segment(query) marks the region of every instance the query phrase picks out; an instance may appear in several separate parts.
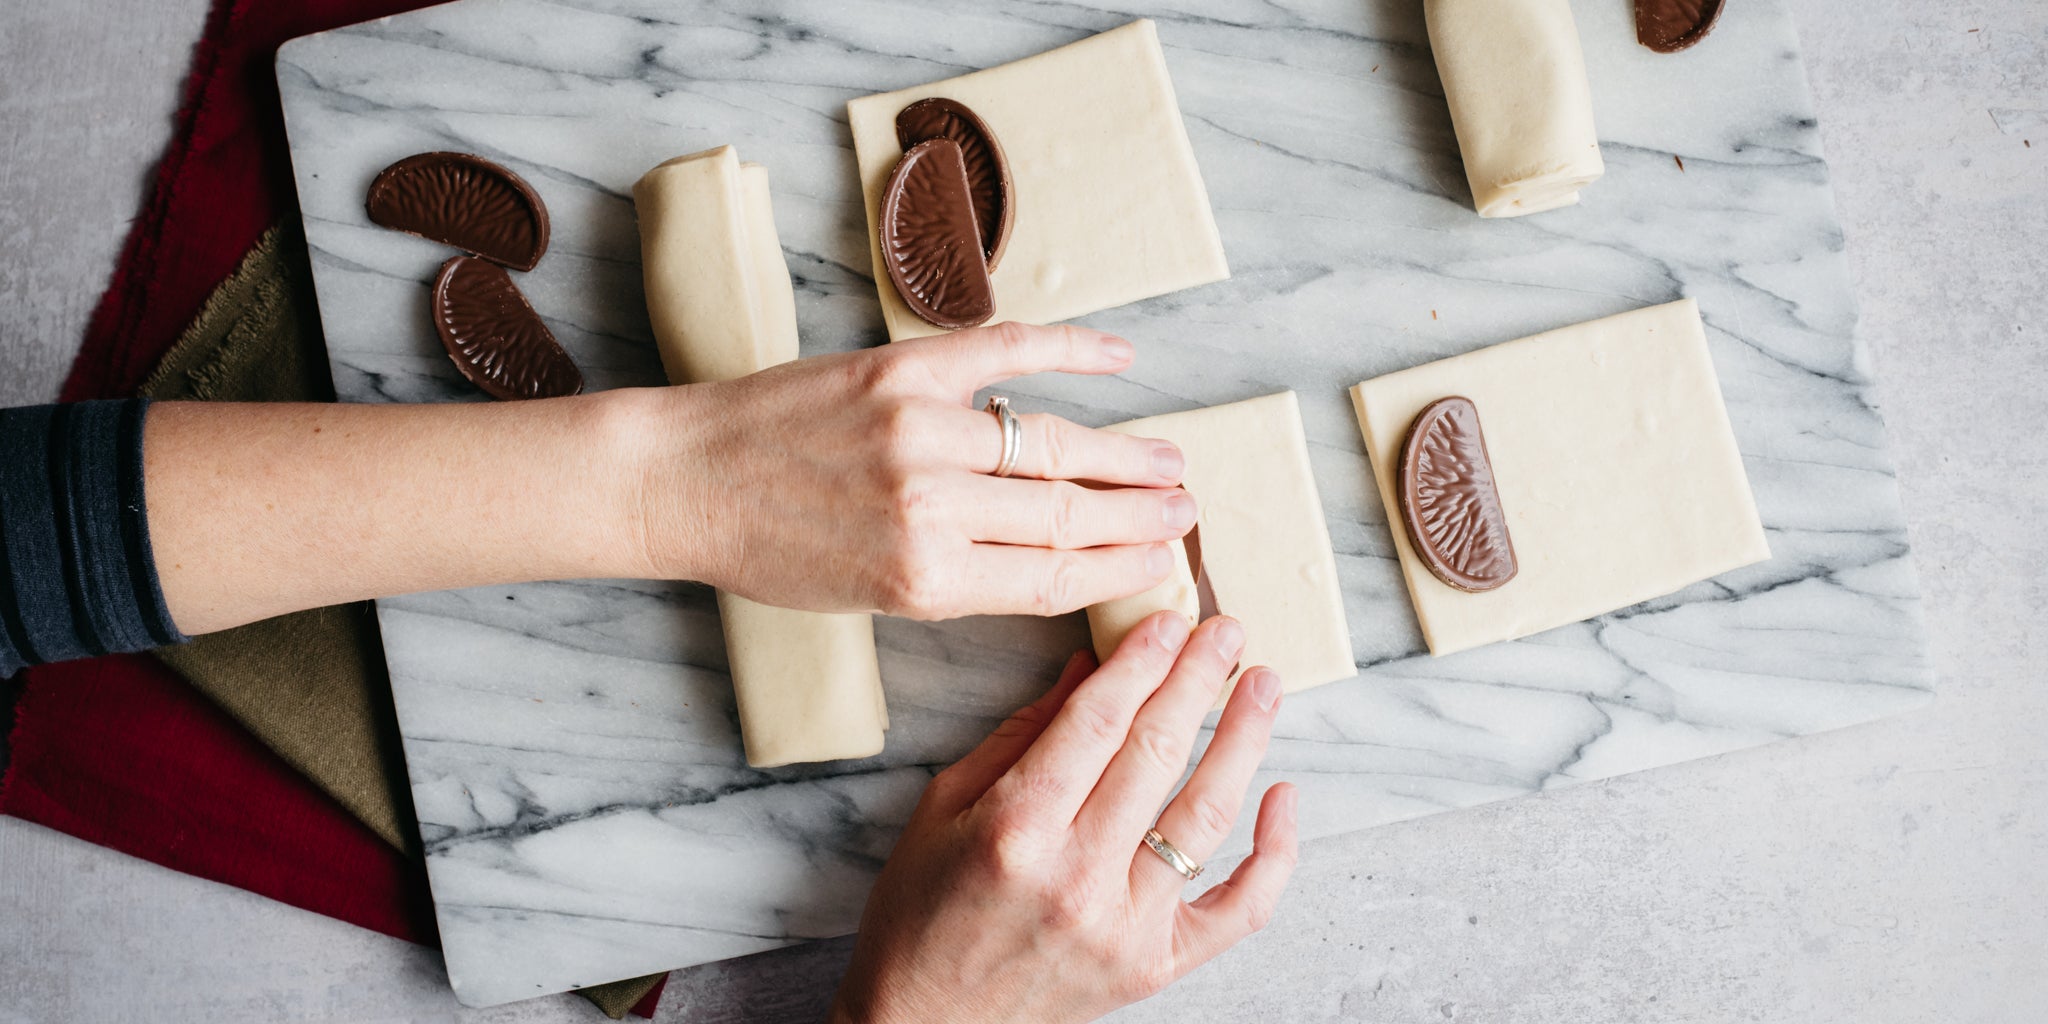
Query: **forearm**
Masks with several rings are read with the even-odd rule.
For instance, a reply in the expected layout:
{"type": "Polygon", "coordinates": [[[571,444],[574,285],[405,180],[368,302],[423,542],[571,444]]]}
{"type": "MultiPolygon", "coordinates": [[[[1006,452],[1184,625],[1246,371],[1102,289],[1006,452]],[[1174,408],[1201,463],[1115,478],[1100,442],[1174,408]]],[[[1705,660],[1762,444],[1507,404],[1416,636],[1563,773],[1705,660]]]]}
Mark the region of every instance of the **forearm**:
{"type": "Polygon", "coordinates": [[[150,412],[145,435],[145,486],[151,544],[171,617],[186,634],[213,631],[291,611],[378,596],[540,579],[647,575],[641,488],[651,437],[676,396],[655,391],[627,391],[562,399],[501,404],[367,405],[161,403],[150,412]]]}

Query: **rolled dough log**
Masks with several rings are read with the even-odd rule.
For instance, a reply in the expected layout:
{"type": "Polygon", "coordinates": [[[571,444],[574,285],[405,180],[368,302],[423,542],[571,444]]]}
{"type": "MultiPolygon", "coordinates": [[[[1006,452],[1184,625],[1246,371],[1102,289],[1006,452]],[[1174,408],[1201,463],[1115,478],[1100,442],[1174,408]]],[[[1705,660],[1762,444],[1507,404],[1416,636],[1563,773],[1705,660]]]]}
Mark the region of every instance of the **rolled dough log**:
{"type": "MultiPolygon", "coordinates": [[[[671,382],[688,383],[734,379],[797,357],[798,345],[792,286],[775,229],[766,171],[757,165],[741,164],[730,146],[668,161],[648,172],[633,188],[641,233],[647,303],[657,346],[671,382]]],[[[775,608],[722,592],[717,595],[748,764],[757,767],[871,756],[881,751],[887,720],[870,615],[824,614],[775,608]]]]}
{"type": "Polygon", "coordinates": [[[1580,190],[1605,173],[1593,121],[1591,97],[1582,51],[1568,0],[1424,0],[1427,28],[1477,211],[1482,218],[1514,217],[1578,203],[1580,190]]]}
{"type": "Polygon", "coordinates": [[[1436,656],[1543,631],[1659,597],[1706,578],[1769,558],[1770,553],[1718,384],[1695,301],[1687,299],[1559,329],[1375,378],[1351,389],[1408,590],[1430,650],[1436,656]],[[1429,403],[1451,394],[1467,397],[1477,410],[1519,568],[1516,577],[1496,590],[1472,594],[1437,580],[1417,556],[1402,524],[1395,481],[1402,445],[1414,417],[1429,403]]]}
{"type": "MultiPolygon", "coordinates": [[[[1198,502],[1202,570],[1213,593],[1217,611],[1241,620],[1247,635],[1240,668],[1264,664],[1278,673],[1287,692],[1354,677],[1357,673],[1333,552],[1308,453],[1296,395],[1288,391],[1240,402],[1129,421],[1106,429],[1175,442],[1187,458],[1183,484],[1198,502]]],[[[1182,550],[1180,566],[1168,582],[1145,594],[1089,609],[1096,651],[1112,650],[1131,626],[1162,607],[1196,615],[1196,590],[1182,550]]]]}

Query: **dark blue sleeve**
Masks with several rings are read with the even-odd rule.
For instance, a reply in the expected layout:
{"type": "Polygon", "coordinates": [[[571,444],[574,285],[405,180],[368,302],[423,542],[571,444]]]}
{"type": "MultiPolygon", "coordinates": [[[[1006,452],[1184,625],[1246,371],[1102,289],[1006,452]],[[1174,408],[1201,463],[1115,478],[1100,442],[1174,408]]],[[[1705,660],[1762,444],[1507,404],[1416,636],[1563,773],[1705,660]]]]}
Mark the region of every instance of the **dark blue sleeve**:
{"type": "Polygon", "coordinates": [[[157,647],[184,641],[166,609],[150,546],[143,485],[143,436],[148,400],[132,399],[0,410],[0,679],[34,664],[157,647]]]}

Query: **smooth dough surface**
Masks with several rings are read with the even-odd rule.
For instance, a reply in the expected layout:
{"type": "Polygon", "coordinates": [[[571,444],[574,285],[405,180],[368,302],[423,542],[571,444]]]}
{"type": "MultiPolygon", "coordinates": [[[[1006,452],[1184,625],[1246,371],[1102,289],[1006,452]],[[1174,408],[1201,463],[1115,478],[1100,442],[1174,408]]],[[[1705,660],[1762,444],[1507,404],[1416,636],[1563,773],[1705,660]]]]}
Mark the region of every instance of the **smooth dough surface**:
{"type": "MultiPolygon", "coordinates": [[[[767,174],[759,165],[741,164],[729,146],[664,162],[635,184],[649,315],[664,366],[673,383],[730,380],[797,357],[799,351],[792,286],[775,229],[767,174]]],[[[826,614],[776,608],[721,592],[718,601],[747,760],[754,767],[871,756],[881,751],[887,720],[870,615],[826,614]]]]}
{"type": "Polygon", "coordinates": [[[1581,189],[1605,173],[1593,120],[1589,83],[1569,0],[1426,0],[1424,17],[1477,211],[1481,217],[1514,217],[1576,204],[1581,189]]]}
{"type": "Polygon", "coordinates": [[[915,100],[937,96],[957,100],[976,112],[998,138],[1011,167],[1015,208],[1013,232],[992,279],[996,302],[993,322],[1051,323],[1230,277],[1222,245],[1152,21],[1141,20],[1036,56],[949,80],[852,100],[847,109],[868,215],[874,272],[890,340],[944,333],[911,313],[889,281],[874,230],[887,178],[902,154],[893,125],[897,114],[915,100]]]}
{"type": "Polygon", "coordinates": [[[1539,632],[1649,600],[1718,574],[1769,558],[1769,550],[1727,415],[1695,301],[1687,299],[1540,334],[1365,381],[1351,390],[1409,593],[1432,654],[1440,655],[1539,632]],[[1495,591],[1468,594],[1440,582],[1420,560],[1403,528],[1395,485],[1401,446],[1414,418],[1431,400],[1461,394],[1477,408],[1519,566],[1517,577],[1495,591]]]}
{"type": "MultiPolygon", "coordinates": [[[[1129,421],[1106,429],[1174,442],[1187,458],[1183,484],[1198,502],[1202,568],[1219,612],[1239,619],[1247,632],[1241,666],[1266,665],[1278,673],[1287,692],[1354,677],[1357,672],[1332,548],[1310,463],[1296,395],[1290,391],[1240,402],[1129,421]]],[[[1163,587],[1151,592],[1161,599],[1149,608],[1128,598],[1108,625],[1122,624],[1124,631],[1160,607],[1187,610],[1179,587],[1163,587]]],[[[1097,634],[1094,645],[1101,651],[1106,638],[1097,634]]]]}

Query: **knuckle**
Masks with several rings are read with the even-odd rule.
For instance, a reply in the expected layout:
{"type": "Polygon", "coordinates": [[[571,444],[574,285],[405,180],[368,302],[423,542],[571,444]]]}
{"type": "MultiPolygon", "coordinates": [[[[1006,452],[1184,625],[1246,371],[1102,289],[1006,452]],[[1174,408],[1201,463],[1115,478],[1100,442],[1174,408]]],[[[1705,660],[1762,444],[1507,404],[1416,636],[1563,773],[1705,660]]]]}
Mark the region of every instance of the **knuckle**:
{"type": "Polygon", "coordinates": [[[1244,923],[1249,934],[1261,931],[1272,921],[1276,911],[1274,900],[1262,893],[1248,894],[1243,904],[1244,923]]]}
{"type": "Polygon", "coordinates": [[[1016,321],[1005,321],[990,328],[990,337],[993,342],[1004,350],[1005,355],[1013,358],[1021,356],[1029,348],[1031,341],[1031,333],[1026,324],[1016,321]]]}
{"type": "Polygon", "coordinates": [[[1143,725],[1132,730],[1131,744],[1145,761],[1162,774],[1170,773],[1176,775],[1185,767],[1186,759],[1177,737],[1169,730],[1153,725],[1143,725]]]}
{"type": "Polygon", "coordinates": [[[945,602],[947,573],[941,562],[924,554],[924,546],[915,544],[905,544],[894,561],[883,588],[885,609],[891,614],[914,618],[927,618],[941,611],[945,602]]]}
{"type": "Polygon", "coordinates": [[[1042,579],[1033,601],[1036,611],[1043,616],[1061,615],[1080,607],[1075,598],[1082,586],[1084,573],[1080,562],[1072,552],[1058,552],[1051,568],[1042,579]]]}
{"type": "Polygon", "coordinates": [[[1204,835],[1210,837],[1221,837],[1227,835],[1234,826],[1235,814],[1233,810],[1211,793],[1189,794],[1188,813],[1194,828],[1204,835]]]}
{"type": "Polygon", "coordinates": [[[1042,923],[1050,930],[1087,932],[1102,910],[1102,902],[1092,886],[1081,884],[1066,884],[1053,887],[1046,895],[1045,907],[1042,913],[1042,923]]]}
{"type": "Polygon", "coordinates": [[[1079,546],[1082,519],[1085,515],[1085,492],[1076,485],[1062,482],[1053,485],[1047,505],[1047,519],[1046,530],[1049,546],[1063,550],[1079,546]]]}
{"type": "Polygon", "coordinates": [[[983,866],[990,876],[1000,882],[1012,883],[1034,877],[1041,861],[1040,843],[1026,816],[1015,809],[1006,809],[990,816],[984,825],[976,845],[983,866]]]}
{"type": "Polygon", "coordinates": [[[859,390],[870,395],[899,395],[920,392],[929,381],[929,375],[920,357],[909,350],[885,349],[874,353],[865,365],[859,390]]]}
{"type": "Polygon", "coordinates": [[[1121,717],[1099,699],[1077,699],[1068,701],[1066,713],[1072,716],[1075,724],[1094,745],[1110,747],[1120,745],[1125,737],[1126,729],[1121,717]]]}
{"type": "Polygon", "coordinates": [[[1035,413],[1034,449],[1044,475],[1050,477],[1063,477],[1071,475],[1075,455],[1074,450],[1076,438],[1064,421],[1054,416],[1035,413]]]}
{"type": "Polygon", "coordinates": [[[881,448],[881,463],[892,465],[906,464],[919,449],[926,428],[924,412],[911,403],[897,399],[890,399],[877,413],[876,439],[881,448]]]}

